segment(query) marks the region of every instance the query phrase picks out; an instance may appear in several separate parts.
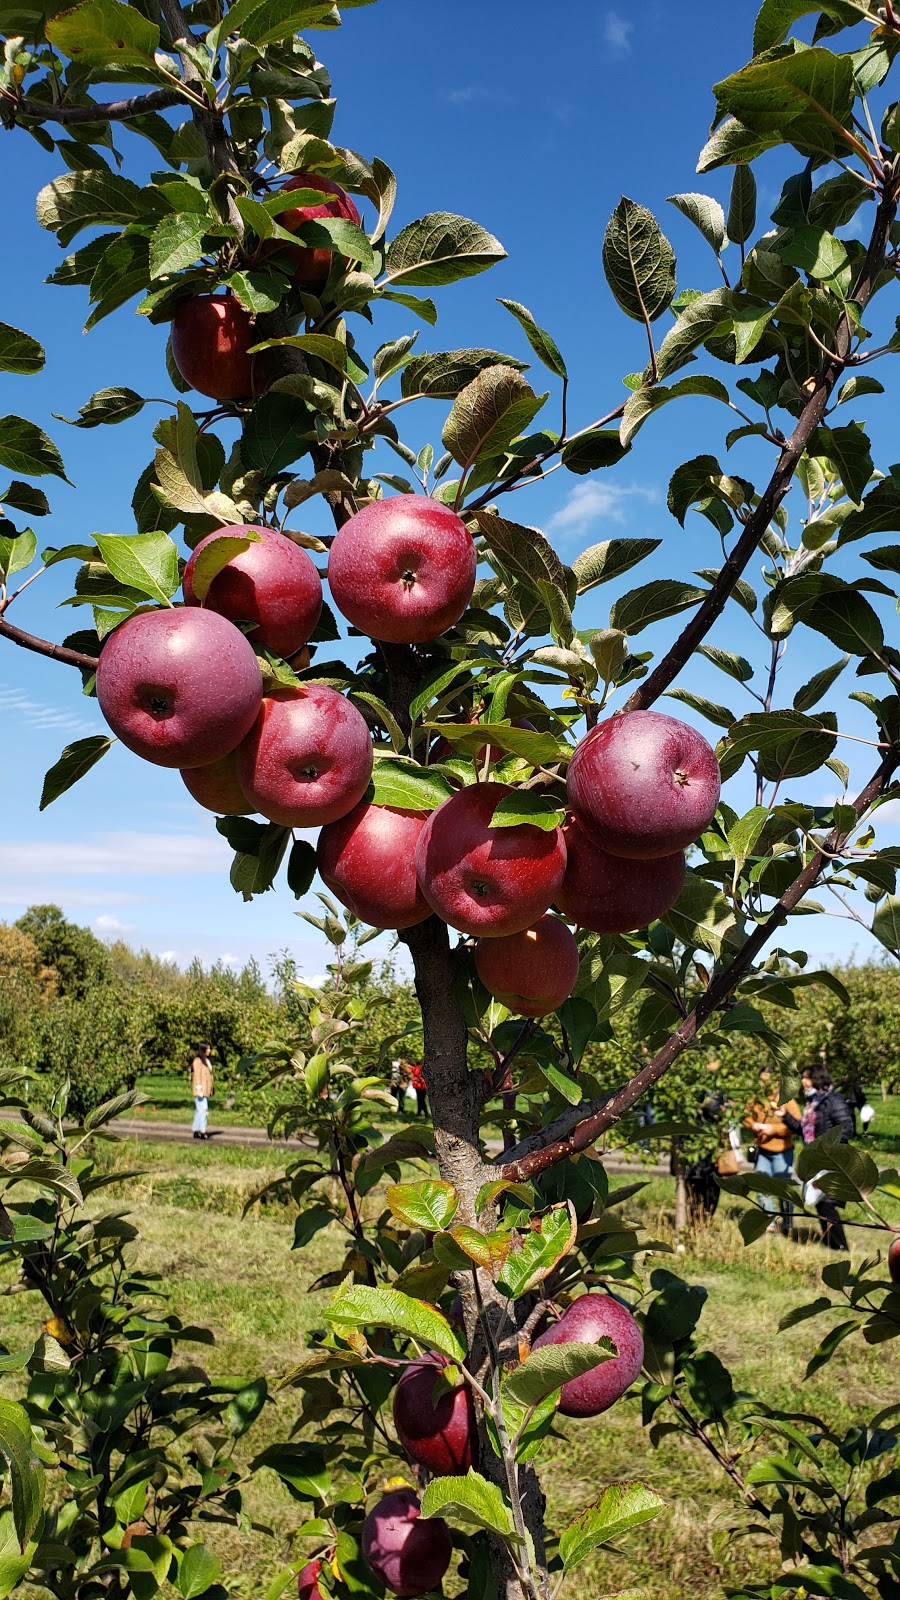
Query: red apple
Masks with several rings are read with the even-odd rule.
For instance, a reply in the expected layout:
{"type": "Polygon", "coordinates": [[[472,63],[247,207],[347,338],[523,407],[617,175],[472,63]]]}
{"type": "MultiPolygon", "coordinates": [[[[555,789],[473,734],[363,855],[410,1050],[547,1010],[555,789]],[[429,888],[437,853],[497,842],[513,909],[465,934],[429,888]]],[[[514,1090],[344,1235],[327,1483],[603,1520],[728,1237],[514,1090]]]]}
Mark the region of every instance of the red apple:
{"type": "Polygon", "coordinates": [[[416,871],[422,892],[434,911],[451,926],[470,936],[493,938],[524,931],[539,919],[552,903],[564,876],[566,852],[561,829],[547,831],[531,824],[492,828],[491,822],[498,803],[514,791],[506,785],[486,782],[462,789],[442,803],[424,825],[416,849],[416,871]]]}
{"type": "Polygon", "coordinates": [[[328,579],[335,604],[350,623],[372,638],[387,642],[415,644],[434,640],[459,620],[468,605],[474,587],[477,561],[474,542],[463,521],[452,511],[428,497],[409,494],[373,502],[352,516],[336,535],[329,554],[328,579]]]}
{"type": "Polygon", "coordinates": [[[320,1560],[314,1559],[305,1565],[298,1574],[297,1584],[299,1600],[326,1600],[318,1585],[318,1578],[320,1574],[322,1564],[320,1560]]]}
{"type": "Polygon", "coordinates": [[[569,818],[563,830],[567,848],[566,874],[555,901],[557,909],[566,917],[580,926],[599,933],[626,933],[642,928],[665,914],[677,901],[685,879],[685,858],[682,852],[645,861],[631,860],[609,854],[590,839],[574,818],[569,818]]]}
{"type": "Polygon", "coordinates": [[[183,590],[186,603],[218,612],[233,622],[252,622],[256,624],[250,641],[288,659],[305,646],[317,624],[322,606],[322,588],[317,569],[307,552],[285,535],[269,528],[237,526],[223,527],[200,540],[189,559],[183,575],[183,590]],[[213,578],[202,601],[195,597],[193,578],[199,554],[222,537],[239,537],[247,532],[259,536],[243,552],[233,555],[213,578]]]}
{"type": "Polygon", "coordinates": [[[545,915],[532,927],[523,932],[500,938],[480,939],[475,950],[475,967],[482,984],[508,1009],[528,1017],[540,1017],[558,1008],[571,993],[577,980],[579,968],[578,948],[570,929],[555,916],[545,915]]]}
{"type": "Polygon", "coordinates": [[[105,719],[127,748],[157,765],[187,769],[206,765],[228,755],[249,732],[261,710],[262,676],[253,649],[244,635],[227,620],[210,611],[168,608],[136,614],[121,624],[104,642],[96,675],[97,697],[105,719]]]}
{"type": "Polygon", "coordinates": [[[435,1397],[442,1370],[448,1366],[447,1360],[435,1352],[408,1365],[404,1371],[393,1393],[393,1419],[401,1445],[412,1460],[435,1475],[453,1475],[466,1473],[472,1465],[477,1437],[474,1408],[471,1389],[462,1381],[452,1387],[445,1383],[435,1397]]]}
{"type": "Polygon", "coordinates": [[[623,858],[644,860],[673,854],[697,839],[714,816],[720,790],[720,770],[714,751],[700,733],[675,718],[652,711],[635,711],[610,718],[592,729],[575,749],[568,770],[567,787],[569,804],[579,823],[602,848],[623,858]]]}
{"type": "MultiPolygon", "coordinates": [[[[320,204],[306,204],[280,212],[274,220],[288,232],[296,232],[305,222],[326,217],[340,217],[361,227],[361,217],[351,197],[333,180],[316,174],[300,173],[291,177],[283,186],[284,191],[316,189],[331,198],[320,204]]],[[[296,285],[317,294],[327,281],[333,260],[332,252],[326,248],[304,246],[288,247],[281,241],[274,241],[269,247],[269,254],[277,250],[289,251],[296,264],[292,275],[296,285]]]]}
{"type": "Polygon", "coordinates": [[[328,889],[361,920],[373,926],[399,930],[423,922],[432,912],[417,883],[414,859],[415,848],[427,815],[361,801],[349,814],[321,829],[317,847],[317,869],[328,889]]]}
{"type": "Polygon", "coordinates": [[[220,816],[238,816],[251,814],[252,808],[244,793],[237,776],[236,752],[232,752],[220,760],[201,767],[181,772],[181,776],[190,794],[202,806],[220,816]]]}
{"type": "Polygon", "coordinates": [[[233,296],[197,296],[184,302],[174,314],[171,331],[171,345],[174,362],[185,381],[196,391],[220,401],[250,397],[260,386],[260,369],[256,359],[248,354],[249,348],[259,341],[251,316],[233,296]]]}
{"type": "Polygon", "coordinates": [[[609,1294],[588,1293],[575,1300],[558,1321],[534,1341],[533,1348],[571,1343],[594,1343],[606,1335],[615,1346],[618,1353],[595,1368],[563,1385],[559,1409],[565,1416],[594,1417],[613,1405],[636,1379],[643,1365],[643,1339],[637,1323],[629,1310],[609,1294]]]}
{"type": "Polygon", "coordinates": [[[895,1235],[889,1247],[887,1259],[888,1272],[892,1282],[900,1285],[900,1235],[895,1235]]]}
{"type": "Polygon", "coordinates": [[[399,1596],[424,1596],[439,1586],[449,1565],[452,1554],[452,1540],[448,1526],[442,1518],[422,1519],[418,1498],[412,1489],[401,1489],[385,1495],[364,1520],[361,1541],[363,1556],[372,1570],[390,1592],[399,1596]]]}
{"type": "Polygon", "coordinates": [[[359,802],[369,784],[373,763],[373,750],[368,728],[359,711],[343,696],[322,684],[310,683],[295,689],[280,689],[265,698],[255,724],[238,751],[237,767],[240,783],[252,807],[270,820],[289,827],[313,827],[345,817],[359,802]]]}

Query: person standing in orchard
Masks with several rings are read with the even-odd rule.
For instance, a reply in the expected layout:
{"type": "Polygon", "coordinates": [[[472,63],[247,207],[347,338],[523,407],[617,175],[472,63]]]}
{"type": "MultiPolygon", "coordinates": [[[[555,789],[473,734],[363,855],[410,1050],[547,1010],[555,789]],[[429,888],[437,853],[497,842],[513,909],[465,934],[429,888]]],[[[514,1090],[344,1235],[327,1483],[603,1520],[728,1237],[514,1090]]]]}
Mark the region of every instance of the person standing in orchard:
{"type": "MultiPolygon", "coordinates": [[[[789,1104],[780,1106],[777,1112],[790,1130],[802,1134],[803,1143],[811,1144],[835,1127],[840,1129],[840,1143],[849,1143],[854,1133],[853,1116],[843,1095],[834,1088],[828,1069],[819,1063],[804,1069],[801,1080],[805,1103],[801,1116],[794,1115],[789,1104]]],[[[835,1250],[848,1250],[848,1245],[837,1203],[825,1195],[816,1201],[824,1245],[835,1250]]]]}
{"type": "Polygon", "coordinates": [[[208,1140],[210,1136],[207,1130],[208,1108],[214,1085],[213,1072],[210,1059],[211,1055],[211,1046],[209,1042],[202,1042],[198,1046],[191,1064],[191,1090],[194,1100],[195,1109],[193,1123],[193,1136],[195,1140],[208,1140]]]}
{"type": "MultiPolygon", "coordinates": [[[[790,1176],[793,1169],[794,1132],[780,1112],[777,1086],[769,1069],[764,1069],[760,1074],[760,1091],[747,1106],[744,1125],[754,1133],[756,1146],[755,1170],[765,1176],[779,1178],[790,1176]]],[[[788,1201],[780,1199],[781,1229],[785,1235],[790,1233],[793,1211],[788,1201]]],[[[763,1207],[773,1215],[767,1231],[773,1233],[778,1231],[779,1224],[775,1219],[775,1198],[771,1195],[762,1195],[763,1207]]],[[[785,1110],[796,1120],[801,1114],[798,1103],[792,1099],[786,1102],[785,1110]]]]}
{"type": "Polygon", "coordinates": [[[417,1108],[416,1115],[421,1116],[427,1115],[427,1087],[422,1063],[413,1063],[410,1070],[410,1082],[416,1096],[417,1108]]]}

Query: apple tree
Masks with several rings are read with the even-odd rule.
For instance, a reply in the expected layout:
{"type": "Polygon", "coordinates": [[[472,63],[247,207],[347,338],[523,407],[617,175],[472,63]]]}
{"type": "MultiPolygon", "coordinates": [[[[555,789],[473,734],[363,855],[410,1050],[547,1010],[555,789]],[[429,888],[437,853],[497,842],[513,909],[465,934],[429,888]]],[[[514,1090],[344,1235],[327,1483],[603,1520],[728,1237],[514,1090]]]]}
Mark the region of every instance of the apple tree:
{"type": "MultiPolygon", "coordinates": [[[[56,800],[119,740],[137,757],[177,770],[233,848],[232,885],[245,899],[273,888],[303,898],[318,869],[327,891],[318,920],[339,956],[325,990],[297,990],[298,1036],[267,1054],[285,1095],[280,1125],[310,1128],[321,1152],[291,1166],[298,1246],[334,1219],[348,1230],[347,1254],[324,1336],[291,1377],[303,1394],[297,1437],[259,1457],[314,1511],[302,1530],[317,1548],[298,1576],[300,1594],[422,1594],[440,1584],[456,1550],[468,1594],[547,1600],[597,1547],[656,1513],[658,1498],[640,1485],[606,1485],[570,1528],[547,1529],[537,1458],[555,1415],[597,1416],[635,1380],[643,1361],[635,1262],[651,1245],[623,1217],[593,1148],[691,1051],[706,1061],[729,1035],[773,1035],[771,1006],[791,1007],[807,961],[784,930],[820,883],[869,894],[876,938],[898,950],[897,851],[877,845],[875,824],[900,766],[900,655],[884,634],[897,589],[900,467],[876,469],[860,406],[883,392],[869,369],[898,345],[884,318],[897,271],[900,121],[889,91],[900,16],[862,0],[764,0],[748,63],[715,84],[715,120],[698,171],[728,176],[727,204],[695,191],[673,196],[672,231],[696,227],[711,248],[711,289],[678,288],[675,247],[641,202],[622,197],[603,236],[602,264],[615,304],[634,325],[636,363],[587,428],[571,430],[566,355],[522,303],[504,299],[519,356],[478,347],[420,352],[416,335],[438,321],[433,292],[492,267],[504,248],[480,223],[436,209],[392,233],[395,180],[385,161],[333,143],[331,83],[309,37],[352,18],[353,2],[100,0],[38,11],[4,0],[0,116],[67,166],[38,196],[38,218],[66,250],[53,282],[89,290],[88,328],[128,306],[169,330],[168,371],[175,394],[132,498],[134,529],[44,550],[21,520],[49,510],[36,479],[65,473],[56,444],[18,415],[0,420],[0,462],[17,474],[4,496],[0,637],[79,671],[111,731],[71,744],[45,778],[42,806],[56,800]],[[674,471],[667,501],[676,524],[698,512],[713,528],[720,559],[695,575],[620,582],[657,548],[654,539],[607,538],[566,563],[539,528],[506,514],[551,472],[604,473],[652,437],[656,410],[700,396],[720,404],[728,471],[710,447],[674,471]],[[396,930],[414,968],[432,1127],[384,1140],[377,1116],[385,1085],[355,1049],[368,1007],[354,982],[359,923],[396,930]],[[11,621],[21,589],[61,562],[92,622],[55,643],[11,621]],[[591,1072],[591,1043],[609,1042],[639,996],[640,1050],[612,1091],[591,1072]],[[785,705],[779,667],[795,629],[836,653],[785,705]],[[793,166],[768,225],[758,230],[755,169],[774,150],[793,166]],[[410,448],[399,429],[410,404],[438,414],[439,447],[410,448]],[[850,735],[835,686],[852,661],[869,736],[850,735]],[[697,660],[727,681],[728,705],[681,686],[682,670],[697,660]],[[137,138],[161,163],[143,184],[111,164],[137,138]],[[383,344],[372,333],[383,301],[409,312],[409,331],[383,344]],[[318,496],[330,508],[334,534],[305,532],[302,507],[318,496]],[[578,626],[606,583],[615,595],[604,626],[578,626]],[[755,660],[731,649],[738,616],[759,634],[755,660]],[[862,781],[852,786],[845,739],[872,752],[862,781]],[[769,457],[759,484],[739,471],[746,444],[769,457]],[[415,1462],[418,1487],[390,1488],[389,1462],[415,1462]],[[683,704],[719,741],[659,708],[664,695],[683,704]],[[375,1221],[362,1203],[388,1175],[386,1209],[375,1221]],[[812,44],[787,35],[811,9],[818,12],[812,44]],[[638,636],[663,622],[667,645],[654,655],[638,636]],[[820,803],[823,768],[840,798],[820,803]]],[[[662,1279],[642,1314],[656,1384],[675,1396],[691,1322],[662,1279]]],[[[146,398],[123,384],[87,398],[74,425],[101,428],[140,414],[146,398]]],[[[3,327],[0,363],[11,374],[38,371],[44,354],[28,333],[3,327]]],[[[830,1149],[807,1158],[840,1199],[849,1179],[830,1149]]],[[[887,1284],[881,1329],[896,1332],[895,1293],[887,1284]]],[[[832,1546],[809,1557],[832,1584],[832,1546]]],[[[125,1580],[151,1594],[147,1566],[125,1580]]]]}

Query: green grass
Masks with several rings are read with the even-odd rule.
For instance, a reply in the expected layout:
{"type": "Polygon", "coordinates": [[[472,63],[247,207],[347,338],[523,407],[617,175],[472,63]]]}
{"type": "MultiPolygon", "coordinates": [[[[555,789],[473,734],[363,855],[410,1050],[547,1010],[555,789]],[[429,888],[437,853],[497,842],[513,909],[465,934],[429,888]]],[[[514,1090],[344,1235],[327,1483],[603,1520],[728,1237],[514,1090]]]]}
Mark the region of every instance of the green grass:
{"type": "MultiPolygon", "coordinates": [[[[128,1207],[142,1234],[136,1253],[142,1266],[160,1273],[172,1305],[185,1321],[205,1323],[216,1333],[215,1348],[191,1352],[214,1374],[277,1377],[292,1366],[321,1317],[333,1291],[311,1293],[308,1284],[340,1262],[341,1240],[336,1228],[320,1233],[303,1251],[291,1254],[293,1208],[275,1201],[256,1205],[242,1222],[240,1210],[260,1185],[278,1173],[284,1156],[278,1150],[128,1143],[115,1147],[110,1160],[124,1170],[142,1167],[143,1175],[104,1193],[104,1204],[128,1207]]],[[[561,1527],[615,1481],[638,1478],[656,1489],[666,1504],[660,1518],[622,1539],[622,1554],[604,1554],[580,1569],[564,1590],[564,1600],[588,1600],[641,1582],[651,1600],[721,1600],[725,1585],[769,1573],[771,1554],[743,1543],[722,1549],[723,1518],[735,1511],[735,1496],[703,1448],[674,1436],[652,1450],[635,1400],[627,1399],[595,1422],[564,1421],[539,1462],[552,1526],[561,1527]]],[[[827,1324],[811,1323],[777,1334],[777,1323],[787,1311],[813,1297],[826,1254],[814,1240],[806,1244],[769,1236],[745,1251],[736,1226],[739,1205],[727,1200],[708,1229],[689,1241],[685,1252],[659,1261],[710,1290],[700,1335],[731,1367],[737,1384],[777,1407],[823,1412],[837,1428],[894,1400],[896,1355],[891,1344],[872,1347],[855,1338],[843,1344],[829,1367],[804,1383],[805,1364],[827,1324]]],[[[295,1537],[303,1512],[268,1472],[251,1481],[246,1503],[253,1522],[271,1527],[273,1534],[208,1527],[204,1536],[222,1557],[227,1573],[242,1575],[235,1593],[259,1597],[282,1563],[305,1550],[295,1537]]],[[[672,1237],[672,1184],[656,1178],[623,1209],[659,1239],[672,1237]]],[[[288,1389],[279,1394],[240,1446],[243,1461],[273,1438],[287,1436],[299,1405],[288,1389]]],[[[41,1305],[31,1294],[5,1301],[4,1338],[40,1331],[41,1305]]],[[[384,1462],[372,1484],[399,1468],[384,1462]]],[[[366,1201],[370,1211],[383,1204],[377,1190],[366,1201]]]]}

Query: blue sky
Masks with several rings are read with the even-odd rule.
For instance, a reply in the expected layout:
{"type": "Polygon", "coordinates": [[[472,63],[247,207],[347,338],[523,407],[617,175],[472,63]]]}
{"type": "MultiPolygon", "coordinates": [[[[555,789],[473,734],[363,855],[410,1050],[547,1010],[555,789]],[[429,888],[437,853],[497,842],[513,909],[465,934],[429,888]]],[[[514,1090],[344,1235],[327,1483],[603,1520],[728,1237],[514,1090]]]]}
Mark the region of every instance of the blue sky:
{"type": "MultiPolygon", "coordinates": [[[[397,172],[400,193],[391,231],[431,209],[471,215],[501,238],[510,258],[490,273],[436,292],[441,320],[419,334],[420,349],[486,344],[527,359],[524,337],[494,297],[522,300],[560,344],[572,374],[570,420],[580,427],[619,404],[622,374],[644,365],[643,329],[617,312],[603,278],[599,256],[606,222],[622,192],[654,208],[678,251],[680,287],[712,288],[716,266],[695,230],[664,201],[671,193],[701,189],[727,201],[729,173],[697,177],[694,170],[712,112],[711,84],[746,61],[756,5],[692,0],[689,30],[673,6],[573,3],[553,14],[532,0],[382,0],[347,14],[344,29],[310,36],[332,72],[339,104],[334,137],[370,156],[380,154],[397,172]]],[[[0,918],[14,918],[29,902],[52,899],[95,930],[186,961],[194,954],[240,960],[290,947],[308,975],[321,971],[325,953],[284,889],[244,906],[227,885],[229,851],[173,773],[151,768],[117,746],[98,770],[40,816],[37,807],[43,773],[66,742],[102,726],[96,704],[81,697],[78,674],[5,645],[0,652],[0,794],[6,842],[0,856],[0,918]]],[[[120,383],[165,400],[164,333],[124,310],[82,336],[87,292],[45,285],[62,252],[35,221],[34,196],[63,166],[21,133],[3,134],[5,248],[0,259],[3,318],[40,338],[47,348],[47,370],[37,379],[3,378],[2,408],[40,421],[60,444],[74,489],[45,479],[55,514],[37,526],[41,544],[61,545],[101,532],[130,532],[132,487],[153,453],[150,429],[163,410],[156,405],[124,425],[81,433],[53,420],[52,413],[73,416],[93,391],[120,383]]],[[[584,480],[561,472],[507,502],[507,515],[542,526],[569,561],[585,545],[612,535],[650,535],[664,541],[656,556],[620,583],[590,596],[576,617],[580,626],[604,626],[614,594],[657,575],[683,577],[718,558],[712,529],[694,516],[683,533],[664,508],[667,482],[678,463],[700,452],[718,453],[731,469],[763,485],[770,469],[768,447],[753,441],[724,457],[724,433],[739,420],[712,401],[697,399],[670,407],[646,426],[630,455],[612,472],[584,480]]],[[[17,603],[10,619],[58,639],[74,625],[72,612],[53,612],[65,589],[52,572],[17,603]]],[[[836,920],[809,918],[791,940],[821,955],[873,948],[859,928],[836,920]]],[[[779,703],[837,652],[813,646],[801,628],[790,642],[779,703]]],[[[681,682],[742,713],[755,707],[730,680],[697,663],[681,682]]],[[[733,604],[713,638],[756,659],[759,636],[733,604]]],[[[438,440],[445,407],[426,402],[405,412],[411,444],[438,440]]],[[[379,314],[376,344],[418,325],[396,307],[379,314]]],[[[784,167],[777,156],[761,169],[761,206],[775,203],[784,167]]],[[[139,178],[152,162],[141,144],[117,132],[128,170],[139,178]]],[[[838,751],[861,780],[873,769],[873,752],[848,743],[838,751]]],[[[640,636],[639,645],[662,650],[679,625],[674,618],[640,636]]],[[[823,802],[831,792],[828,775],[805,783],[808,798],[823,802]]],[[[875,431],[882,466],[894,459],[883,420],[875,431]]],[[[871,723],[855,711],[846,729],[871,738],[871,723]]],[[[326,530],[322,509],[303,509],[310,530],[326,530]]],[[[897,828],[886,821],[883,842],[897,842],[897,828]]],[[[738,782],[732,803],[752,801],[738,782]]]]}

